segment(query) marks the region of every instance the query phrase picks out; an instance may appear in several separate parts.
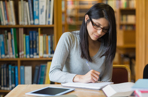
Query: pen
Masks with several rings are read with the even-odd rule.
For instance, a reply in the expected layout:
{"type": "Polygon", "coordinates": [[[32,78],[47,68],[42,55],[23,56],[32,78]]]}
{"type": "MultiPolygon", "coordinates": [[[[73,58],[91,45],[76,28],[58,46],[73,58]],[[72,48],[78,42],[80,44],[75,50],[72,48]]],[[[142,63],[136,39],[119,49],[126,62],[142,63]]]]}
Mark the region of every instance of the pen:
{"type": "Polygon", "coordinates": [[[88,61],[86,61],[86,63],[89,69],[91,70],[91,68],[89,64],[88,65],[88,61]]]}

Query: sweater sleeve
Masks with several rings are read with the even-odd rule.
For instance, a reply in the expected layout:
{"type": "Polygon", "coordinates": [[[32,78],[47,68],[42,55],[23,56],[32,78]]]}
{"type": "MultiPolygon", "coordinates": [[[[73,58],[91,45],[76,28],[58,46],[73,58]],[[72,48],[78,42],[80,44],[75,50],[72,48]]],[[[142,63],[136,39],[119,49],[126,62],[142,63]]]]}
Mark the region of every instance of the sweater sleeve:
{"type": "Polygon", "coordinates": [[[101,81],[106,81],[107,82],[112,81],[112,74],[113,66],[112,62],[106,61],[105,68],[104,72],[101,78],[101,81]]]}
{"type": "Polygon", "coordinates": [[[69,32],[63,34],[62,35],[56,47],[56,49],[53,57],[51,66],[50,68],[49,77],[51,81],[62,83],[68,82],[72,82],[74,77],[76,74],[72,74],[67,72],[64,72],[62,71],[66,60],[68,55],[69,55],[70,50],[71,46],[71,44],[72,34],[69,32]]]}

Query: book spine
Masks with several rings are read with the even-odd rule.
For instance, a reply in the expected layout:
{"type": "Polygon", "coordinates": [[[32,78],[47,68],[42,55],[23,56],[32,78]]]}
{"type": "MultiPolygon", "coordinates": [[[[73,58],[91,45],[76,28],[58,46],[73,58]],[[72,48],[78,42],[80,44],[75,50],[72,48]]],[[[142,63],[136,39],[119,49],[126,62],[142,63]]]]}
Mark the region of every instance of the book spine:
{"type": "Polygon", "coordinates": [[[10,2],[8,1],[7,3],[8,11],[9,23],[11,25],[12,25],[12,21],[11,12],[10,6],[10,2]]]}
{"type": "Polygon", "coordinates": [[[8,40],[7,42],[8,38],[8,34],[6,29],[5,32],[5,54],[7,59],[8,57],[8,42],[7,44],[8,40]]]}
{"type": "Polygon", "coordinates": [[[5,20],[4,9],[3,5],[3,1],[1,1],[1,8],[3,20],[4,25],[6,25],[5,20]]]}
{"type": "Polygon", "coordinates": [[[36,37],[37,39],[36,33],[37,35],[36,31],[33,31],[33,49],[34,53],[32,54],[34,54],[34,58],[36,58],[37,54],[37,41],[36,37]]]}
{"type": "Polygon", "coordinates": [[[12,68],[10,64],[9,66],[9,90],[13,89],[12,88],[12,81],[11,78],[12,80],[11,76],[12,78],[11,74],[12,76],[11,71],[12,73],[11,68],[12,68]]]}
{"type": "Polygon", "coordinates": [[[25,84],[25,79],[24,76],[25,78],[24,74],[25,70],[24,72],[24,66],[20,66],[20,74],[21,84],[25,84]]]}
{"type": "Polygon", "coordinates": [[[10,2],[10,6],[12,18],[12,25],[16,25],[15,15],[14,6],[14,1],[8,1],[10,2]]]}
{"type": "Polygon", "coordinates": [[[3,1],[0,1],[0,14],[1,24],[4,25],[3,17],[2,13],[2,9],[1,2],[3,1]]]}
{"type": "Polygon", "coordinates": [[[39,70],[39,66],[35,66],[35,70],[34,75],[33,84],[37,84],[37,79],[39,70]]]}
{"type": "Polygon", "coordinates": [[[30,53],[30,58],[33,58],[33,32],[31,31],[29,31],[29,45],[30,51],[29,49],[30,53]]]}
{"type": "Polygon", "coordinates": [[[39,24],[41,25],[45,25],[46,13],[46,0],[39,0],[39,24]]]}
{"type": "Polygon", "coordinates": [[[9,82],[9,64],[6,64],[6,76],[5,74],[6,78],[6,90],[10,90],[9,85],[10,87],[9,82]]]}
{"type": "Polygon", "coordinates": [[[4,64],[3,67],[3,77],[4,79],[3,80],[4,90],[8,89],[7,88],[6,89],[7,85],[6,81],[7,83],[6,78],[6,64],[4,64]]]}
{"type": "Polygon", "coordinates": [[[29,7],[30,19],[31,20],[30,23],[32,26],[33,22],[33,18],[32,5],[32,1],[30,0],[28,0],[29,7]]]}
{"type": "Polygon", "coordinates": [[[1,89],[4,89],[4,83],[3,85],[4,78],[3,74],[4,76],[3,71],[3,63],[1,66],[1,89]]]}
{"type": "Polygon", "coordinates": [[[33,4],[34,14],[34,25],[39,25],[39,0],[33,0],[33,4]]]}
{"type": "Polygon", "coordinates": [[[7,21],[9,25],[10,24],[9,19],[8,10],[7,1],[5,0],[5,5],[7,17],[7,21]]]}
{"type": "Polygon", "coordinates": [[[26,37],[25,33],[23,38],[24,42],[24,58],[26,58],[26,44],[25,35],[26,37]]]}
{"type": "Polygon", "coordinates": [[[51,62],[48,62],[47,65],[46,73],[45,84],[50,84],[49,72],[51,64],[51,62]]]}
{"type": "Polygon", "coordinates": [[[12,86],[12,90],[15,86],[15,66],[11,66],[11,74],[12,86]]]}
{"type": "Polygon", "coordinates": [[[4,10],[5,22],[7,26],[8,24],[8,22],[6,9],[5,2],[3,0],[3,6],[4,10]]]}
{"type": "Polygon", "coordinates": [[[18,58],[18,54],[17,43],[16,30],[16,28],[13,28],[13,35],[14,43],[14,47],[15,51],[14,49],[15,53],[15,58],[18,58]]]}
{"type": "Polygon", "coordinates": [[[5,58],[5,50],[4,41],[4,37],[5,36],[1,35],[1,45],[2,43],[1,48],[1,54],[2,58],[5,58]]]}
{"type": "Polygon", "coordinates": [[[39,84],[44,84],[44,76],[45,78],[44,74],[46,70],[44,69],[46,69],[46,65],[41,65],[41,69],[40,78],[39,84]]]}
{"type": "Polygon", "coordinates": [[[32,67],[30,66],[25,66],[25,84],[32,84],[32,67]]]}
{"type": "Polygon", "coordinates": [[[51,36],[49,34],[48,39],[48,57],[50,57],[51,53],[51,45],[50,47],[51,43],[51,36]]]}
{"type": "Polygon", "coordinates": [[[24,24],[24,6],[23,2],[24,4],[23,0],[21,0],[21,10],[20,8],[21,12],[21,22],[23,26],[24,24]]]}
{"type": "Polygon", "coordinates": [[[27,25],[27,10],[26,5],[26,1],[23,2],[23,8],[24,6],[23,10],[24,12],[23,11],[24,15],[24,25],[27,25]]]}
{"type": "Polygon", "coordinates": [[[53,10],[54,4],[54,0],[51,0],[51,4],[50,13],[50,25],[54,24],[53,23],[53,10]]]}
{"type": "Polygon", "coordinates": [[[46,55],[46,34],[44,34],[43,37],[43,56],[45,59],[46,55]]]}
{"type": "Polygon", "coordinates": [[[19,67],[15,66],[15,86],[19,85],[18,84],[18,68],[19,67]]]}
{"type": "Polygon", "coordinates": [[[18,8],[19,16],[18,15],[19,18],[19,24],[22,25],[23,24],[22,21],[22,5],[20,0],[18,3],[19,10],[18,8]]]}
{"type": "Polygon", "coordinates": [[[37,58],[39,55],[39,33],[38,32],[36,33],[37,43],[36,41],[37,49],[37,58]]]}
{"type": "Polygon", "coordinates": [[[30,57],[29,52],[29,36],[27,34],[25,38],[26,44],[26,58],[29,58],[30,57]]]}
{"type": "Polygon", "coordinates": [[[30,25],[31,20],[30,19],[29,6],[27,1],[26,4],[27,16],[28,25],[30,25]]]}
{"type": "Polygon", "coordinates": [[[14,40],[14,36],[13,38],[14,34],[13,28],[11,28],[11,38],[12,50],[12,57],[15,58],[15,53],[14,40]]]}
{"type": "Polygon", "coordinates": [[[43,35],[38,36],[40,37],[39,43],[40,41],[39,52],[39,57],[42,58],[43,56],[43,35]]]}

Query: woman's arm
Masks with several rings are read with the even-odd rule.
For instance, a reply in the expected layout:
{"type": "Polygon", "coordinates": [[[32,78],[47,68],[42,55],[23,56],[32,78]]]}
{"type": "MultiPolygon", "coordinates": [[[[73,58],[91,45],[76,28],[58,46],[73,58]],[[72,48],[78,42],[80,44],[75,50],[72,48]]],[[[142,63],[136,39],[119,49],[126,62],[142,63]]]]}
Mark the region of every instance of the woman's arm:
{"type": "Polygon", "coordinates": [[[74,77],[76,74],[72,74],[67,72],[64,72],[62,71],[66,60],[68,55],[70,52],[71,45],[72,39],[71,41],[72,35],[69,31],[68,33],[64,33],[61,37],[59,41],[57,47],[56,45],[56,49],[53,57],[51,66],[50,68],[49,77],[51,81],[63,83],[66,82],[72,82],[74,77]]]}

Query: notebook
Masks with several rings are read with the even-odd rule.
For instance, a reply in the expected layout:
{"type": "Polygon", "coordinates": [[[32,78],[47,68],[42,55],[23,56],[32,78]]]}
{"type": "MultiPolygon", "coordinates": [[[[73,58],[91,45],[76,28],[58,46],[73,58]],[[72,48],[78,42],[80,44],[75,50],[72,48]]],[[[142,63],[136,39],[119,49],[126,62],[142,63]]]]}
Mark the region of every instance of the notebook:
{"type": "Polygon", "coordinates": [[[131,87],[135,84],[132,82],[126,82],[124,83],[116,84],[112,84],[107,86],[102,89],[104,93],[105,93],[107,97],[116,97],[114,96],[118,97],[116,96],[120,97],[123,96],[121,97],[125,96],[124,97],[130,96],[133,92],[133,91],[131,87]]]}
{"type": "Polygon", "coordinates": [[[132,89],[136,90],[134,89],[147,90],[148,90],[148,79],[138,79],[132,88],[132,89]]]}
{"type": "Polygon", "coordinates": [[[62,86],[69,87],[83,88],[92,89],[97,89],[97,90],[102,88],[107,85],[114,83],[112,82],[104,82],[90,83],[82,83],[72,82],[74,83],[70,82],[72,83],[66,83],[62,84],[62,86]]]}

